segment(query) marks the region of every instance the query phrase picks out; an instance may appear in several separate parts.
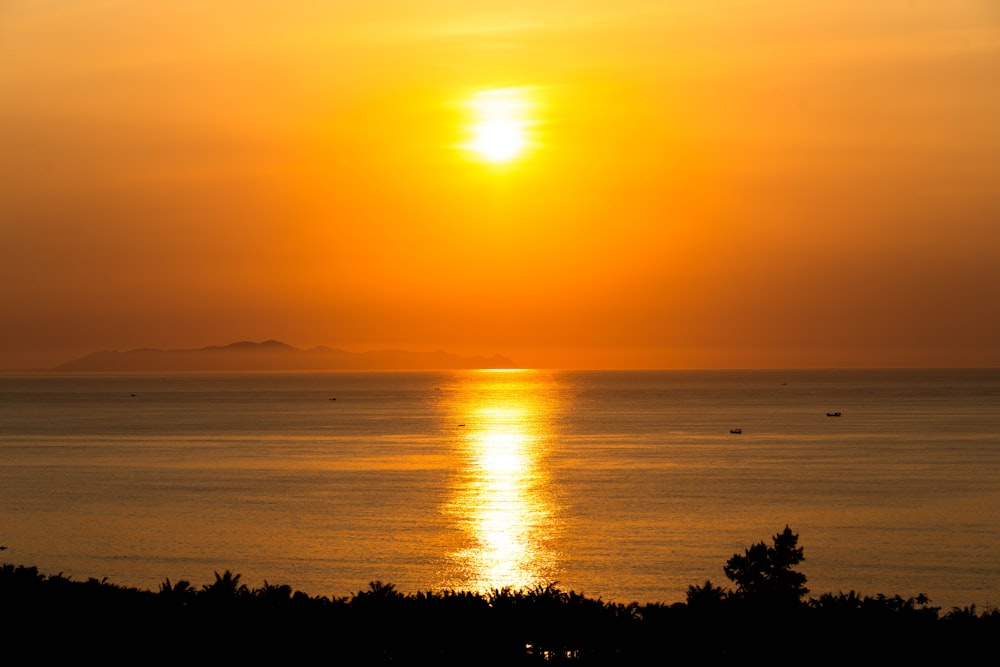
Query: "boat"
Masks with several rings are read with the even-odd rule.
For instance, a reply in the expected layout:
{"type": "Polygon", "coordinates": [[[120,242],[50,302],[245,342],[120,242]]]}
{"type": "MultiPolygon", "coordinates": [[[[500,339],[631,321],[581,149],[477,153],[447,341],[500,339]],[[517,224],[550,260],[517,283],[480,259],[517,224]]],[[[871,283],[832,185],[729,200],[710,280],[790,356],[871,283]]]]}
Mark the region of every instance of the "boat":
{"type": "Polygon", "coordinates": [[[730,429],[730,433],[733,434],[740,434],[742,433],[742,429],[738,428],[734,429],[730,429]]]}
{"type": "Polygon", "coordinates": [[[841,412],[837,411],[839,412],[828,412],[827,411],[826,416],[831,417],[839,417],[841,416],[841,412]]]}

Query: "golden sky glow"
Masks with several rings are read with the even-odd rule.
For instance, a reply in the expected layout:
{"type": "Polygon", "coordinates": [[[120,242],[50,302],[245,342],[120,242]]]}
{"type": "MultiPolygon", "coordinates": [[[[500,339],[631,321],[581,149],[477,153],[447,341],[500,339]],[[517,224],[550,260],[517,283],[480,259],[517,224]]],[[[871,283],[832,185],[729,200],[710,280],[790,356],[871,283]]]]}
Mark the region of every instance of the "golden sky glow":
{"type": "Polygon", "coordinates": [[[357,350],[392,347],[509,356],[527,367],[1000,366],[1000,10],[993,0],[743,1],[736,0],[464,2],[380,3],[8,0],[0,9],[0,369],[51,365],[97,349],[189,347],[274,338],[299,346],[323,344],[357,350]]]}

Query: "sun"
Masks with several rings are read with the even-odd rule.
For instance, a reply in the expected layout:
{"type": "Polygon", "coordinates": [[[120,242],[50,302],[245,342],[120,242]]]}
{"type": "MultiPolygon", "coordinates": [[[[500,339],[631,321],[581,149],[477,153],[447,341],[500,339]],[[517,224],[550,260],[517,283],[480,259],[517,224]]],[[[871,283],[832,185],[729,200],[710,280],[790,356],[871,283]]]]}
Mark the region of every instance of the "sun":
{"type": "Polygon", "coordinates": [[[513,120],[505,119],[494,119],[480,122],[473,127],[473,137],[468,146],[489,162],[506,162],[518,156],[524,149],[526,142],[524,132],[513,120]]]}
{"type": "Polygon", "coordinates": [[[505,88],[486,91],[475,94],[468,99],[467,106],[470,112],[469,140],[462,146],[484,161],[497,164],[509,162],[524,155],[532,143],[530,139],[530,127],[532,123],[530,117],[531,103],[526,91],[521,88],[505,88]]]}

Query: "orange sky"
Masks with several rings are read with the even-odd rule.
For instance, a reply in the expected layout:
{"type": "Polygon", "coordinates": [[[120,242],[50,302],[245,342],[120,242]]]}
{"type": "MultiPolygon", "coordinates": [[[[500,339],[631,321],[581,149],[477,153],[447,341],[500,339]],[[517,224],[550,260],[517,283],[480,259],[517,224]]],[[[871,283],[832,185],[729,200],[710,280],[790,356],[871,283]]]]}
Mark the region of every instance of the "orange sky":
{"type": "Polygon", "coordinates": [[[390,347],[510,356],[522,365],[542,367],[660,367],[1000,366],[1000,6],[994,0],[796,0],[518,1],[428,0],[423,2],[7,0],[0,11],[0,370],[47,366],[99,349],[193,347],[274,338],[302,347],[323,344],[358,351],[390,347]],[[470,95],[501,88],[521,90],[531,101],[532,150],[505,166],[485,163],[460,145],[468,133],[470,95]]]}

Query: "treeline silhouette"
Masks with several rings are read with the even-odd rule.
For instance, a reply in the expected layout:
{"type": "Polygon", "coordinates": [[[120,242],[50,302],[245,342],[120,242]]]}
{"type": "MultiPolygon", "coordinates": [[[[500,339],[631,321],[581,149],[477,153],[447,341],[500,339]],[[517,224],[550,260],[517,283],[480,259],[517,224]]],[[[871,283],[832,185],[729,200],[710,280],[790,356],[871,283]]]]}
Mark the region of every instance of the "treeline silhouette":
{"type": "Polygon", "coordinates": [[[329,664],[440,664],[513,665],[552,662],[610,665],[713,663],[754,657],[783,662],[911,661],[952,663],[962,659],[991,659],[1000,633],[1000,612],[996,609],[980,612],[973,606],[942,612],[924,594],[913,597],[830,593],[807,599],[806,577],[794,568],[804,559],[797,535],[787,527],[768,544],[761,542],[732,557],[722,569],[735,588],[718,587],[710,581],[689,587],[685,601],[676,603],[624,604],[594,599],[550,585],[521,590],[398,592],[393,585],[377,582],[347,598],[318,597],[267,582],[253,589],[232,572],[216,573],[214,582],[198,588],[185,581],[164,581],[157,592],[119,586],[100,580],[74,581],[62,575],[43,575],[34,567],[7,565],[0,566],[0,630],[7,656],[20,656],[22,663],[92,659],[106,663],[165,662],[321,662],[329,664]]]}

